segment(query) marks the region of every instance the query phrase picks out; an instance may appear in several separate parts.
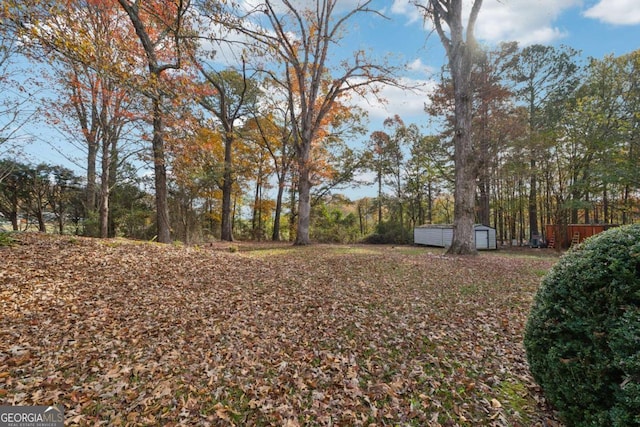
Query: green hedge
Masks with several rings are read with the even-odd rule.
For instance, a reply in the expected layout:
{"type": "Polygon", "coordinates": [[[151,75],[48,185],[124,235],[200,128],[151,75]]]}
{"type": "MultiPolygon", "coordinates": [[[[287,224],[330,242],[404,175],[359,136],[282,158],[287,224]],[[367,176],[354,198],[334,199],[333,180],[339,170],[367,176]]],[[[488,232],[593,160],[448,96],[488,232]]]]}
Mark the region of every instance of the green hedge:
{"type": "Polygon", "coordinates": [[[366,237],[363,241],[364,243],[375,244],[409,244],[413,242],[412,230],[405,227],[399,223],[389,221],[387,222],[383,222],[377,225],[374,233],[366,237]]]}
{"type": "Polygon", "coordinates": [[[526,327],[524,342],[531,371],[535,379],[542,387],[546,397],[558,411],[568,426],[640,426],[640,224],[612,229],[591,238],[565,254],[544,279],[535,299],[526,327]]]}

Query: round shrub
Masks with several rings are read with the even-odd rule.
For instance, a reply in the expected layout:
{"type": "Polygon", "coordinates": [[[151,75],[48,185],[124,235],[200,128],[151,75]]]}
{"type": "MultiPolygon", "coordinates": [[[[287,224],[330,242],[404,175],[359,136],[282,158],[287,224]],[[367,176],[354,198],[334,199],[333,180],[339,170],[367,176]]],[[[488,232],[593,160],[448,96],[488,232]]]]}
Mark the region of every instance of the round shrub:
{"type": "Polygon", "coordinates": [[[566,253],[545,277],[537,294],[526,325],[524,342],[531,371],[549,401],[558,411],[568,426],[640,426],[640,224],[611,229],[593,237],[566,253]]]}

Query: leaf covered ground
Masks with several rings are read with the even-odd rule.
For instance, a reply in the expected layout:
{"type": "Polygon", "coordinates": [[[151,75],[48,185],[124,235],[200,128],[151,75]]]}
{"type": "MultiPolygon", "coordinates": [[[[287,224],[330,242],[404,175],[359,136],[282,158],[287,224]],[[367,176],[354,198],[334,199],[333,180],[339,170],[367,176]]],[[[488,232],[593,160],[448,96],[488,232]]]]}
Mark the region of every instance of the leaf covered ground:
{"type": "Polygon", "coordinates": [[[492,252],[475,257],[450,257],[422,248],[375,246],[240,246],[238,252],[215,247],[177,247],[146,243],[18,233],[15,245],[0,248],[0,405],[65,405],[66,425],[104,425],[381,426],[554,426],[559,425],[529,374],[521,341],[526,315],[541,277],[557,259],[492,252]]]}

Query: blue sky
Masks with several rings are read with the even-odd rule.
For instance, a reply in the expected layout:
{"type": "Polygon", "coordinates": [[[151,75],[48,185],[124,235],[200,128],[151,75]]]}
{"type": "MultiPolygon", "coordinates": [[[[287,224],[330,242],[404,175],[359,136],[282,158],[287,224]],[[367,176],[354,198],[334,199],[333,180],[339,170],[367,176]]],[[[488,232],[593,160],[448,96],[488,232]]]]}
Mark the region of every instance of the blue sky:
{"type": "MultiPolygon", "coordinates": [[[[581,51],[583,58],[593,57],[600,58],[611,53],[617,56],[640,49],[640,0],[484,0],[477,24],[476,36],[483,44],[491,46],[504,41],[518,41],[521,45],[540,44],[557,46],[566,45],[581,51]]],[[[363,40],[379,54],[388,53],[402,56],[405,62],[411,65],[405,76],[408,82],[416,81],[429,85],[446,59],[437,34],[430,32],[430,27],[424,23],[416,8],[412,5],[410,0],[376,1],[376,3],[390,19],[386,21],[376,19],[376,26],[371,23],[360,23],[358,27],[360,33],[355,36],[359,41],[363,40]]],[[[425,123],[427,118],[422,109],[425,99],[424,95],[388,88],[383,91],[388,102],[387,106],[362,104],[367,107],[373,126],[389,114],[398,113],[406,121],[418,124],[425,123]]]]}
{"type": "MultiPolygon", "coordinates": [[[[518,41],[523,45],[535,44],[566,45],[582,51],[583,57],[602,58],[606,54],[622,55],[640,48],[640,0],[484,0],[477,25],[476,37],[485,45],[494,45],[502,41],[518,41]]],[[[402,77],[407,85],[419,84],[429,88],[446,58],[437,35],[432,33],[410,0],[374,0],[372,6],[388,17],[384,19],[371,15],[362,17],[352,23],[336,55],[347,54],[356,49],[367,48],[377,57],[389,56],[409,65],[402,77]]],[[[382,119],[397,113],[408,123],[415,123],[426,128],[428,118],[422,109],[428,100],[426,93],[407,92],[396,88],[389,87],[382,89],[382,95],[388,102],[383,106],[374,99],[354,99],[356,103],[368,111],[370,119],[370,132],[381,129],[382,119]]],[[[34,142],[27,147],[21,160],[34,163],[46,162],[73,167],[58,151],[73,153],[73,145],[65,142],[62,134],[45,126],[41,121],[32,121],[22,129],[23,137],[35,136],[34,142]],[[49,144],[42,143],[43,139],[55,140],[49,144]]],[[[371,194],[371,189],[363,189],[348,191],[350,198],[371,194]]],[[[349,8],[359,0],[338,0],[340,7],[349,8]]],[[[82,154],[77,152],[70,157],[76,157],[83,165],[82,154]]],[[[303,4],[312,0],[291,0],[303,4]]],[[[249,3],[255,3],[260,0],[243,0],[249,3]]],[[[362,139],[363,144],[369,138],[366,134],[362,139]]]]}

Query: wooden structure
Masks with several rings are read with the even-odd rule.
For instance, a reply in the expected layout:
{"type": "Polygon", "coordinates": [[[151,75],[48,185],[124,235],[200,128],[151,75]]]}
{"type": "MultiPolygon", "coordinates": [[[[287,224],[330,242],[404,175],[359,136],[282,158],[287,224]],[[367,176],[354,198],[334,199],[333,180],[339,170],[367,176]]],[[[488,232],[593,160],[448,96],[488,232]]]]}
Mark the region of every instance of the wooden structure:
{"type": "MultiPolygon", "coordinates": [[[[448,248],[447,247],[451,246],[453,235],[453,225],[423,225],[414,228],[414,243],[416,244],[448,248]]],[[[474,237],[477,250],[497,249],[496,232],[494,228],[482,225],[474,225],[474,237]]]]}
{"type": "Polygon", "coordinates": [[[602,232],[610,228],[616,227],[618,225],[606,224],[572,224],[566,225],[566,230],[562,232],[562,226],[555,224],[549,224],[545,226],[547,244],[549,248],[567,248],[572,245],[580,243],[589,237],[602,232]]]}

